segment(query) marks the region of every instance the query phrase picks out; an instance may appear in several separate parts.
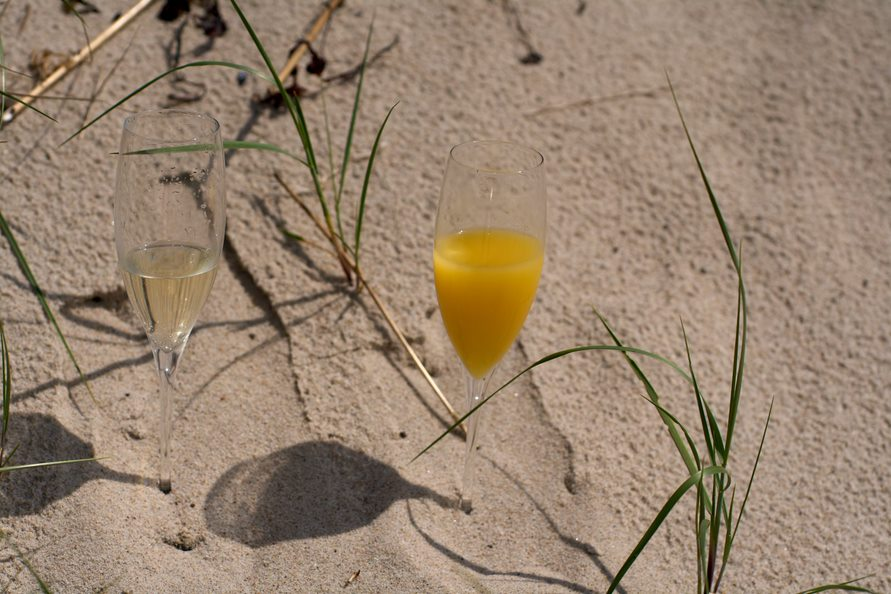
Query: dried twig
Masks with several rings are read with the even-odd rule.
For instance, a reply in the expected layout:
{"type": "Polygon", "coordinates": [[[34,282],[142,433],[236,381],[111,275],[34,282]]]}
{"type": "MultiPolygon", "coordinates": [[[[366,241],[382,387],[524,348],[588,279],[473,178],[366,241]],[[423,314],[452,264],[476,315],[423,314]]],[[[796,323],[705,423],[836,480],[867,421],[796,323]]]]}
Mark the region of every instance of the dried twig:
{"type": "MultiPolygon", "coordinates": [[[[449,413],[454,421],[458,421],[460,417],[440,389],[421,361],[419,357],[411,346],[380,298],[370,285],[351,257],[343,251],[337,238],[332,235],[327,227],[306,204],[297,192],[292,189],[283,178],[279,172],[274,172],[275,178],[282,187],[311,219],[318,229],[338,252],[338,256],[342,262],[349,266],[360,283],[367,291],[389,326],[420,372],[449,413]]],[[[460,432],[466,435],[464,425],[460,424],[460,432]]]]}
{"type": "Polygon", "coordinates": [[[86,45],[76,54],[59,67],[29,92],[27,96],[22,99],[22,103],[16,103],[3,114],[2,118],[5,123],[12,121],[25,107],[53,86],[66,75],[80,65],[93,51],[97,50],[156,1],[157,0],[140,0],[134,6],[86,45]]]}
{"type": "Polygon", "coordinates": [[[297,68],[299,61],[307,51],[308,44],[313,42],[322,30],[335,10],[343,3],[343,0],[331,0],[327,6],[317,19],[310,30],[297,47],[291,54],[287,63],[278,74],[280,79],[283,80],[297,68]]]}

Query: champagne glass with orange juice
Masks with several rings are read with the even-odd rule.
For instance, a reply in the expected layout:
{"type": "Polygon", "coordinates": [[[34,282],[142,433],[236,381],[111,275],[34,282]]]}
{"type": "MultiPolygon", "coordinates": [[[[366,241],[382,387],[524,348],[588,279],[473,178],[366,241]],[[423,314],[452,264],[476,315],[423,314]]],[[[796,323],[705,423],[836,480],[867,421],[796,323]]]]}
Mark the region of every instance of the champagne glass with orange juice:
{"type": "MultiPolygon", "coordinates": [[[[434,271],[436,290],[443,321],[450,339],[466,370],[467,382],[467,411],[483,399],[491,374],[517,337],[534,299],[543,264],[546,232],[546,192],[542,155],[531,148],[502,141],[472,141],[453,147],[449,155],[437,214],[434,251],[434,271]]],[[[481,408],[467,420],[467,444],[460,507],[467,512],[473,507],[474,465],[482,412],[481,408]]]]}

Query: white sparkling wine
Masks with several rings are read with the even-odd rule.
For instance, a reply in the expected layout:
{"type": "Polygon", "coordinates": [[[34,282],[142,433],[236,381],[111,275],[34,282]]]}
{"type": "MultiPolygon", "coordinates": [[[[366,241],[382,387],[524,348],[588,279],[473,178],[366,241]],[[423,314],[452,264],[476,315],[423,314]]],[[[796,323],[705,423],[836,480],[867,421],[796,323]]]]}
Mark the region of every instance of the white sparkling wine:
{"type": "Polygon", "coordinates": [[[125,286],[131,302],[145,325],[146,333],[154,346],[167,350],[175,349],[186,341],[211,290],[216,275],[217,260],[211,251],[199,247],[181,244],[154,244],[127,252],[121,267],[125,286]]]}

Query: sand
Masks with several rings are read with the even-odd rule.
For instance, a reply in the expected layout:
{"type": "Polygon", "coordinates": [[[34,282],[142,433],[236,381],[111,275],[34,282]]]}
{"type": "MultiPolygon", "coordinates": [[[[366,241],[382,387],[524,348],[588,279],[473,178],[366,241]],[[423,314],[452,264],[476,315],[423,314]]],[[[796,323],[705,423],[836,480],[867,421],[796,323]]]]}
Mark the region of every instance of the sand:
{"type": "MultiPolygon", "coordinates": [[[[463,402],[463,376],[437,311],[431,264],[433,222],[448,147],[471,138],[503,138],[532,145],[545,154],[550,201],[547,259],[536,302],[518,341],[496,374],[496,384],[554,349],[609,341],[591,310],[596,305],[628,342],[682,361],[684,320],[702,387],[723,420],[727,411],[737,283],[664,81],[668,69],[735,239],[742,242],[750,309],[747,369],[731,465],[737,486],[746,485],[771,400],[776,399],[763,456],[722,592],[789,592],[870,574],[869,587],[891,590],[891,404],[891,313],[891,156],[891,5],[881,2],[700,3],[696,2],[349,2],[337,13],[324,45],[328,74],[354,67],[374,17],[373,51],[399,39],[368,71],[347,192],[351,212],[378,123],[397,99],[370,187],[363,245],[363,270],[452,401],[463,402]],[[534,49],[542,61],[521,63],[534,49]]],[[[168,103],[169,82],[160,83],[65,146],[58,145],[84,121],[166,67],[165,50],[180,23],[160,23],[153,8],[52,91],[87,98],[110,76],[94,102],[40,100],[58,124],[29,113],[0,130],[0,205],[93,385],[98,406],[83,388],[5,244],[0,251],[0,315],[6,326],[15,376],[10,435],[19,463],[98,455],[102,462],[12,474],[0,481],[0,586],[13,593],[39,587],[23,560],[56,592],[602,592],[668,496],[685,478],[684,466],[642,388],[617,354],[579,354],[538,368],[491,401],[484,427],[476,508],[469,516],[456,509],[464,443],[452,436],[413,464],[409,460],[444,429],[447,415],[391,334],[366,293],[355,295],[327,254],[282,240],[279,225],[309,237],[314,229],[272,178],[277,170],[297,189],[311,186],[307,173],[282,156],[242,151],[228,161],[228,237],[219,277],[181,365],[174,431],[174,490],[166,496],[156,488],[157,387],[149,352],[116,270],[111,209],[116,152],[124,115],[168,103]]],[[[216,115],[226,135],[299,147],[288,117],[251,106],[267,85],[253,78],[240,87],[232,69],[187,70],[186,79],[206,86],[205,98],[187,107],[216,115]]],[[[625,592],[689,592],[696,586],[691,497],[686,498],[623,581],[625,592]]],[[[10,2],[0,22],[7,66],[24,72],[32,51],[74,52],[84,41],[79,23],[55,3],[10,2]]],[[[244,8],[279,66],[318,12],[320,2],[244,1],[244,8]]],[[[190,23],[182,30],[182,60],[215,59],[263,65],[230,6],[221,7],[230,31],[212,44],[190,23]]],[[[647,363],[665,405],[693,429],[699,423],[692,393],[675,376],[647,363]]],[[[333,85],[327,96],[337,154],[344,144],[354,86],[333,85]]],[[[101,13],[84,15],[92,35],[128,3],[100,0],[101,13]]],[[[318,143],[322,142],[322,105],[317,97],[303,101],[318,143]]],[[[28,81],[8,74],[8,88],[22,92],[28,81]]]]}

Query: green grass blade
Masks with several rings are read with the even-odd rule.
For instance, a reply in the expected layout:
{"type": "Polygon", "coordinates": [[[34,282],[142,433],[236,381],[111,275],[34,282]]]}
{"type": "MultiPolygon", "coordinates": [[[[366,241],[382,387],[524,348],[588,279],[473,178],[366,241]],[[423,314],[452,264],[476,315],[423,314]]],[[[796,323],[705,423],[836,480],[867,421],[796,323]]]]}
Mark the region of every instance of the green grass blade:
{"type": "Polygon", "coordinates": [[[4,455],[8,429],[12,389],[11,388],[11,368],[8,347],[3,323],[0,319],[0,375],[2,375],[2,426],[0,426],[0,467],[4,462],[4,455]]]}
{"type": "Polygon", "coordinates": [[[614,578],[609,587],[606,594],[610,594],[614,591],[650,540],[678,502],[689,489],[707,477],[719,474],[727,474],[727,469],[717,466],[709,466],[693,473],[676,489],[663,506],[614,578]]]}
{"type": "Polygon", "coordinates": [[[738,516],[735,523],[734,528],[729,538],[729,544],[725,544],[721,570],[716,583],[716,590],[720,583],[724,572],[728,562],[731,548],[734,541],[741,521],[743,517],[760,459],[771,418],[774,399],[772,398],[767,417],[762,434],[755,460],[738,516]]]}
{"type": "Polygon", "coordinates": [[[702,480],[697,485],[697,492],[696,509],[694,519],[694,534],[696,538],[697,566],[697,581],[696,594],[703,593],[704,573],[705,569],[704,558],[704,540],[701,538],[707,529],[703,503],[703,491],[702,480]]]}
{"type": "MultiPolygon", "coordinates": [[[[670,418],[660,415],[668,430],[670,435],[690,474],[692,474],[697,471],[698,463],[694,461],[681,438],[676,428],[670,418]]],[[[625,352],[624,357],[634,373],[643,384],[648,394],[654,401],[658,402],[658,395],[651,383],[635,361],[625,352]]],[[[592,308],[594,312],[617,346],[623,346],[621,341],[612,329],[606,320],[596,308],[592,308]]],[[[688,378],[688,382],[692,383],[692,379],[684,373],[684,376],[688,378]]]]}
{"type": "Polygon", "coordinates": [[[739,262],[734,244],[717,200],[712,190],[711,185],[705,172],[700,159],[694,145],[672,84],[670,78],[666,73],[669,88],[686,136],[701,177],[706,189],[721,230],[727,248],[735,267],[739,270],[739,262]]]}
{"type": "Polygon", "coordinates": [[[325,133],[326,149],[329,171],[329,178],[331,185],[332,194],[335,198],[334,203],[335,219],[338,239],[344,248],[348,249],[345,239],[342,222],[341,209],[341,193],[338,188],[333,158],[333,146],[329,116],[326,97],[326,91],[327,87],[323,85],[320,93],[325,133]]]}
{"type": "Polygon", "coordinates": [[[280,232],[288,238],[299,243],[300,242],[304,242],[305,238],[284,228],[280,228],[280,232]]]}
{"type": "Polygon", "coordinates": [[[16,258],[23,273],[31,286],[34,293],[41,305],[45,314],[54,328],[77,372],[82,382],[86,387],[93,402],[98,405],[90,384],[77,361],[73,351],[64,336],[39,284],[33,274],[28,263],[3,215],[0,210],[0,230],[6,238],[11,249],[16,258]]]}
{"type": "Polygon", "coordinates": [[[664,414],[678,426],[683,433],[693,455],[697,465],[697,470],[701,469],[699,452],[690,434],[683,424],[671,413],[657,402],[646,396],[641,397],[655,407],[660,414],[664,414]]]}
{"type": "Polygon", "coordinates": [[[361,234],[366,202],[367,193],[375,159],[378,150],[381,137],[385,127],[393,111],[399,103],[398,100],[388,111],[378,131],[369,156],[367,164],[355,227],[354,261],[357,268],[359,267],[359,255],[361,234]]]}
{"type": "MultiPolygon", "coordinates": [[[[223,149],[228,150],[242,150],[247,149],[267,151],[285,155],[308,167],[306,162],[293,153],[283,148],[273,144],[249,141],[233,140],[227,140],[223,142],[223,149]]],[[[147,155],[165,153],[176,153],[215,150],[217,145],[210,143],[199,143],[196,144],[176,146],[160,147],[127,152],[125,155],[147,155]]]]}
{"type": "Polygon", "coordinates": [[[728,425],[726,435],[726,452],[729,459],[730,448],[742,384],[742,372],[744,365],[746,317],[745,290],[742,278],[741,262],[718,202],[697,152],[685,120],[670,78],[666,72],[668,84],[672,97],[695,161],[723,236],[730,257],[739,277],[740,305],[742,312],[742,330],[738,319],[736,345],[734,352],[734,363],[732,368],[730,414],[728,416],[728,425]],[[737,352],[739,356],[737,361],[737,352]]]}
{"type": "Polygon", "coordinates": [[[360,102],[365,73],[373,32],[373,20],[369,27],[355,95],[354,103],[340,170],[340,178],[337,193],[335,199],[335,203],[339,205],[345,181],[346,173],[348,168],[352,142],[355,126],[360,108],[360,102]]]}
{"type": "Polygon", "coordinates": [[[816,587],[799,592],[798,594],[816,594],[820,592],[833,591],[840,591],[863,592],[873,594],[879,594],[874,591],[866,587],[854,585],[855,583],[875,576],[871,574],[866,576],[860,577],[846,582],[835,584],[829,584],[816,587]]]}
{"type": "MultiPolygon", "coordinates": [[[[52,116],[46,113],[30,104],[11,94],[6,92],[5,90],[0,90],[0,95],[5,99],[10,99],[15,102],[23,105],[27,108],[57,123],[59,122],[52,116]]],[[[4,108],[0,113],[1,114],[5,112],[4,108]]]]}
{"type": "Polygon", "coordinates": [[[702,430],[710,460],[712,465],[716,464],[715,448],[706,416],[701,393],[694,371],[688,339],[683,321],[681,319],[681,326],[688,363],[688,367],[693,384],[702,430]]]}
{"type": "Polygon", "coordinates": [[[83,126],[61,143],[63,145],[67,143],[79,135],[114,110],[146,89],[167,76],[174,73],[185,69],[192,68],[210,66],[217,66],[230,68],[251,73],[265,80],[270,80],[267,76],[261,72],[251,67],[230,62],[213,60],[202,60],[180,65],[170,69],[148,81],[115,103],[83,126]]]}
{"type": "Polygon", "coordinates": [[[729,459],[730,446],[736,421],[743,380],[747,340],[747,311],[746,296],[741,259],[737,270],[738,276],[738,318],[735,343],[739,345],[738,356],[734,354],[735,369],[732,379],[732,389],[728,415],[726,447],[729,459]]]}
{"type": "Polygon", "coordinates": [[[319,176],[319,172],[311,140],[299,99],[290,95],[285,88],[266,50],[249,21],[236,0],[230,0],[231,4],[260,54],[288,110],[302,143],[314,185],[326,223],[333,235],[330,213],[319,176]]]}
{"type": "MultiPolygon", "coordinates": [[[[697,579],[697,593],[702,592],[707,592],[707,587],[703,587],[707,584],[706,568],[707,548],[707,541],[706,537],[709,532],[709,521],[704,512],[704,509],[700,503],[699,507],[703,512],[698,525],[696,533],[698,574],[697,579]]],[[[702,487],[701,480],[698,486],[698,494],[701,500],[706,496],[702,487]]]]}
{"type": "MultiPolygon", "coordinates": [[[[0,130],[2,130],[4,117],[6,114],[6,72],[7,68],[4,66],[5,56],[5,52],[2,39],[2,35],[0,35],[0,130]]],[[[3,6],[5,8],[8,4],[3,6]]]]}
{"type": "Polygon", "coordinates": [[[0,473],[39,468],[63,465],[97,461],[104,459],[99,457],[91,457],[93,458],[76,459],[59,461],[35,463],[22,465],[0,467],[0,473]]]}
{"type": "Polygon", "coordinates": [[[655,353],[632,347],[608,345],[585,345],[555,352],[545,356],[531,364],[514,376],[472,408],[415,456],[409,463],[413,462],[432,448],[491,399],[527,372],[538,366],[548,362],[574,353],[588,351],[611,351],[636,354],[654,359],[672,368],[688,381],[690,381],[688,376],[678,365],[655,353]]]}
{"type": "Polygon", "coordinates": [[[20,444],[16,444],[16,445],[12,450],[6,457],[5,459],[1,460],[0,461],[0,467],[8,465],[9,461],[13,458],[16,452],[18,451],[20,444]]]}
{"type": "Polygon", "coordinates": [[[692,358],[683,321],[681,321],[689,370],[693,381],[694,389],[697,399],[697,404],[700,409],[700,416],[704,418],[703,431],[707,441],[711,439],[716,452],[720,454],[720,458],[712,464],[716,463],[726,464],[726,451],[723,438],[719,424],[707,400],[702,393],[698,385],[693,369],[692,358]]]}
{"type": "Polygon", "coordinates": [[[52,594],[52,591],[37,572],[28,560],[21,552],[17,550],[19,558],[32,576],[37,582],[41,592],[44,594],[52,594]]]}

